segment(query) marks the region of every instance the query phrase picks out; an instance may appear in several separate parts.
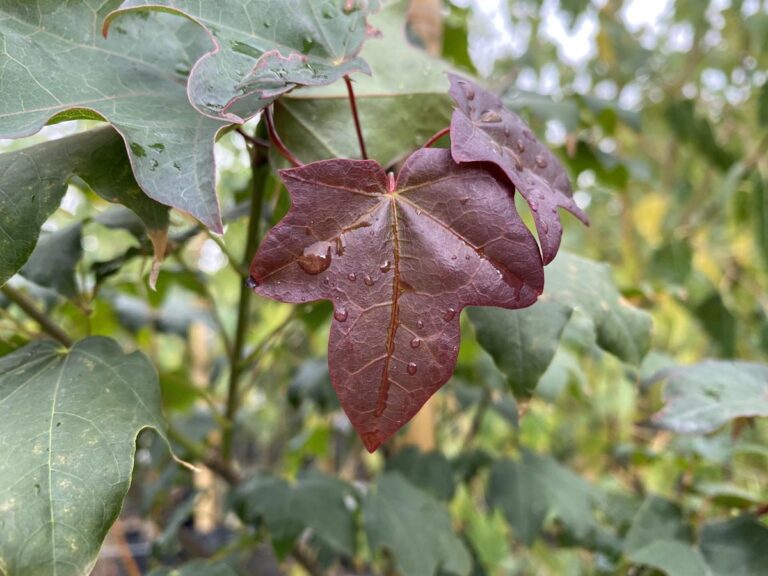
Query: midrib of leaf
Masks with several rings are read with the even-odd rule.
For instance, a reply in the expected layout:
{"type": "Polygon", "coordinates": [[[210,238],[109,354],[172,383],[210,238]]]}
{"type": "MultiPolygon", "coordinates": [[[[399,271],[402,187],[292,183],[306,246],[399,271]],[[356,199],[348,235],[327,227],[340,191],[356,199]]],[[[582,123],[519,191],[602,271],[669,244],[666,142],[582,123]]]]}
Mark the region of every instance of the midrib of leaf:
{"type": "Polygon", "coordinates": [[[391,229],[393,248],[393,279],[391,312],[386,344],[386,355],[379,390],[377,408],[375,414],[379,418],[386,408],[390,385],[389,370],[390,362],[394,356],[395,338],[399,325],[399,305],[401,281],[400,274],[400,234],[397,210],[397,200],[392,194],[390,199],[391,229]]]}
{"type": "Polygon", "coordinates": [[[49,426],[48,465],[48,481],[49,501],[51,532],[51,541],[53,565],[53,576],[57,576],[57,570],[58,562],[57,560],[55,532],[55,517],[53,493],[53,481],[52,477],[53,465],[53,429],[55,417],[57,400],[62,377],[70,356],[68,353],[62,363],[53,393],[49,426]]]}

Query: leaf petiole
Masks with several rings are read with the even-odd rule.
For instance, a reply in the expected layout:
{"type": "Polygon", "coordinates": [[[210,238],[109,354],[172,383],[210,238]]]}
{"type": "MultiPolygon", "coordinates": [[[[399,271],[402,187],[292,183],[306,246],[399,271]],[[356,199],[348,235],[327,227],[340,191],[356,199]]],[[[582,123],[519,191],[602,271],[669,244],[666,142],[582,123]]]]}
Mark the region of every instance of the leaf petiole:
{"type": "Polygon", "coordinates": [[[435,134],[429,139],[425,143],[422,148],[429,148],[446,135],[450,134],[450,127],[446,127],[441,130],[435,134]]]}
{"type": "Polygon", "coordinates": [[[277,132],[274,125],[273,110],[273,104],[264,109],[264,115],[266,122],[270,140],[280,154],[295,167],[302,166],[303,164],[285,145],[282,141],[277,132]]]}
{"type": "Polygon", "coordinates": [[[362,159],[367,161],[368,157],[366,147],[363,135],[353,88],[351,79],[347,76],[344,76],[344,80],[346,84],[352,113],[359,143],[362,159]]]}

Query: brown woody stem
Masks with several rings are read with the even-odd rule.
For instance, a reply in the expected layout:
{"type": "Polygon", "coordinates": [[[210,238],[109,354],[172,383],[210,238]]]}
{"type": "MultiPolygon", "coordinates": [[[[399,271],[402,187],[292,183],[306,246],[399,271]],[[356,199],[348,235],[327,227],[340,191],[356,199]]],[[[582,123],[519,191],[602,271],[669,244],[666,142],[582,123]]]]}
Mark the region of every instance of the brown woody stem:
{"type": "Polygon", "coordinates": [[[43,312],[35,305],[35,303],[24,294],[5,284],[0,290],[7,298],[15,304],[31,318],[37,322],[44,333],[55,339],[68,348],[72,347],[73,342],[66,332],[56,324],[43,312]]]}

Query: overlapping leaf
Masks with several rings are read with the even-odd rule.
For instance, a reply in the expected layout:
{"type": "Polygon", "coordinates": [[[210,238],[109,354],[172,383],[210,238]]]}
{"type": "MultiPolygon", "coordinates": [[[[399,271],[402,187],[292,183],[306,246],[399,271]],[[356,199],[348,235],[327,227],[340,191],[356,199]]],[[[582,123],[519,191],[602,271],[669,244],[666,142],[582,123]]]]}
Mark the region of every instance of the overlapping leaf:
{"type": "Polygon", "coordinates": [[[204,32],[184,19],[164,14],[149,19],[127,14],[115,27],[109,39],[102,38],[99,29],[103,18],[120,3],[116,0],[103,1],[96,10],[87,0],[74,0],[64,4],[56,0],[33,0],[29,2],[3,2],[0,6],[0,138],[17,138],[35,133],[51,119],[102,118],[110,122],[125,140],[137,182],[151,198],[189,213],[211,228],[220,230],[221,222],[214,186],[213,139],[223,123],[200,115],[188,102],[184,86],[186,73],[210,44],[204,32]]]}
{"type": "Polygon", "coordinates": [[[104,537],[119,513],[130,483],[137,434],[144,428],[164,429],[156,371],[140,353],[125,355],[114,341],[104,338],[91,338],[80,342],[68,351],[49,341],[34,343],[0,359],[0,485],[0,573],[27,576],[41,574],[78,575],[90,573],[104,537]]]}
{"type": "Polygon", "coordinates": [[[169,218],[167,208],[148,198],[135,182],[122,140],[114,130],[106,128],[90,131],[13,152],[0,155],[0,284],[4,283],[27,261],[36,245],[42,224],[58,207],[71,179],[77,178],[106,200],[123,204],[139,216],[155,246],[156,257],[160,258],[164,255],[169,218]]]}
{"type": "MultiPolygon", "coordinates": [[[[406,34],[407,0],[388,0],[379,12],[370,18],[371,23],[381,32],[381,36],[367,41],[360,55],[370,64],[372,76],[357,75],[354,79],[354,90],[369,157],[388,167],[403,158],[450,122],[451,106],[447,79],[444,73],[446,63],[430,56],[424,51],[410,44],[406,34]],[[407,66],[392,65],[399,62],[408,62],[407,66]]],[[[357,158],[360,153],[345,86],[338,83],[331,86],[294,91],[278,102],[275,108],[276,125],[287,146],[304,162],[336,157],[357,158]]]]}
{"type": "Polygon", "coordinates": [[[329,344],[329,363],[332,382],[345,410],[369,450],[373,450],[409,420],[426,400],[450,378],[456,361],[459,342],[459,313],[467,305],[521,308],[534,302],[543,289],[543,268],[537,243],[516,212],[512,188],[506,180],[482,168],[460,167],[451,160],[449,150],[423,149],[408,158],[395,183],[375,161],[328,160],[280,172],[294,202],[290,212],[265,238],[250,268],[256,292],[289,303],[330,299],[335,309],[329,344]]]}
{"type": "Polygon", "coordinates": [[[587,224],[587,217],[572,198],[572,189],[564,167],[518,116],[505,108],[499,98],[469,81],[450,74],[451,94],[457,105],[451,120],[451,149],[455,162],[490,162],[500,167],[526,200],[532,211],[541,246],[544,264],[551,262],[558,251],[562,234],[562,226],[557,208],[565,208],[587,224]]]}
{"type": "Polygon", "coordinates": [[[252,0],[245,2],[201,2],[197,0],[126,0],[107,19],[106,26],[122,13],[140,10],[157,10],[182,15],[197,23],[207,31],[213,43],[213,48],[196,62],[189,77],[188,92],[190,101],[203,114],[236,122],[251,117],[280,95],[298,86],[329,84],[352,72],[370,72],[366,62],[357,56],[365,40],[374,32],[365,24],[369,11],[379,3],[375,0],[369,2],[338,0],[252,0]]]}

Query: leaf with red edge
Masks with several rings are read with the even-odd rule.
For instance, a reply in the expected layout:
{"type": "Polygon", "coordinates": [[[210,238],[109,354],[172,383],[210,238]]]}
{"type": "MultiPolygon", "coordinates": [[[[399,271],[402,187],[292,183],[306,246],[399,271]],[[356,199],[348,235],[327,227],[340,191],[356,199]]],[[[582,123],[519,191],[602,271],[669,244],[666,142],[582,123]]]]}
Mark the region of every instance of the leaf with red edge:
{"type": "Polygon", "coordinates": [[[266,236],[250,268],[252,287],[261,295],[292,303],[330,299],[335,309],[329,344],[330,377],[343,407],[370,452],[401,428],[452,375],[460,341],[459,314],[465,306],[496,306],[513,309],[531,305],[543,291],[543,263],[535,239],[515,210],[514,189],[500,172],[489,166],[460,166],[453,162],[447,149],[421,149],[406,161],[395,183],[376,161],[332,159],[280,172],[293,201],[287,216],[266,236]]]}
{"type": "Polygon", "coordinates": [[[198,111],[206,116],[238,123],[252,117],[279,96],[299,86],[320,86],[330,84],[353,72],[370,73],[370,67],[358,55],[365,41],[376,32],[367,25],[367,16],[378,9],[378,0],[326,0],[322,3],[317,0],[250,0],[246,2],[224,2],[192,0],[124,0],[117,9],[107,16],[104,28],[105,34],[113,21],[120,22],[119,15],[133,12],[152,11],[166,12],[187,18],[202,27],[211,38],[210,50],[199,58],[190,72],[187,88],[189,100],[198,111]]]}
{"type": "Polygon", "coordinates": [[[521,118],[505,108],[499,98],[470,81],[449,73],[451,85],[450,92],[457,105],[451,120],[451,150],[454,161],[459,163],[472,162],[490,162],[500,167],[530,205],[538,233],[544,264],[553,260],[559,248],[562,234],[562,226],[557,209],[564,208],[588,225],[588,218],[572,199],[572,189],[564,167],[546,146],[539,141],[521,118]]]}

